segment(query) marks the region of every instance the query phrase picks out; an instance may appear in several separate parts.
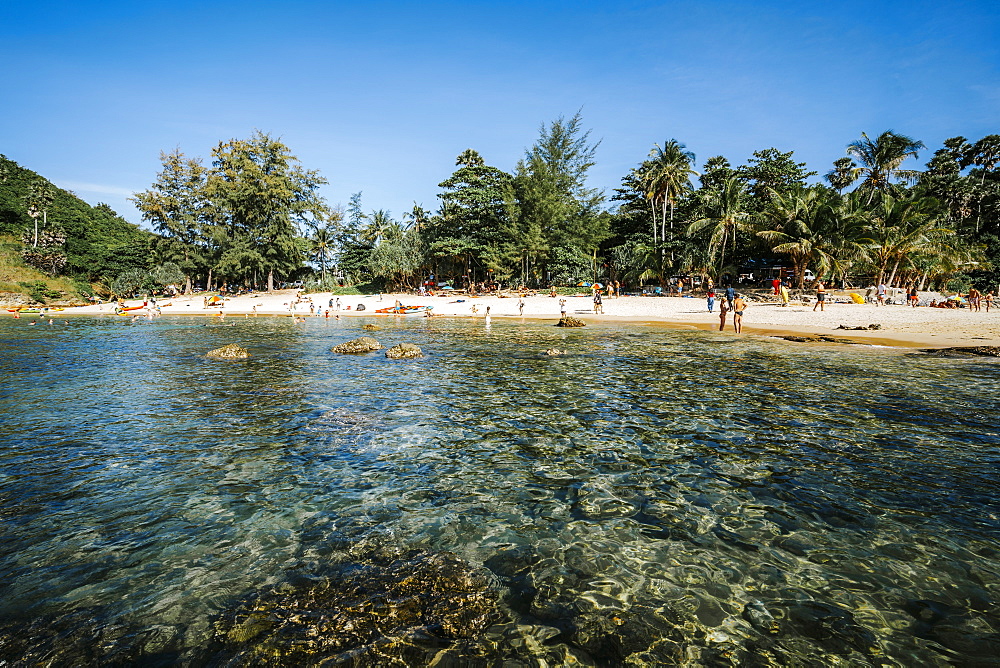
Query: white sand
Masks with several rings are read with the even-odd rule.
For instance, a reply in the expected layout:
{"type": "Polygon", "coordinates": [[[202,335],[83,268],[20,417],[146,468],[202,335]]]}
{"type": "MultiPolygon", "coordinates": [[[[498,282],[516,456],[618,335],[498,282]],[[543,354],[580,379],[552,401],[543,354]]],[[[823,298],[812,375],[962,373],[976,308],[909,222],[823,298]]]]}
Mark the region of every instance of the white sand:
{"type": "MultiPolygon", "coordinates": [[[[744,316],[744,335],[814,333],[834,335],[843,338],[862,339],[889,345],[920,346],[1000,345],[1000,311],[979,312],[896,305],[880,306],[828,302],[824,311],[813,311],[812,306],[799,303],[784,308],[775,303],[750,302],[744,316]],[[857,327],[878,323],[881,330],[864,332],[839,330],[837,326],[857,327]]],[[[592,297],[585,295],[566,297],[568,314],[591,322],[599,320],[607,323],[650,322],[697,329],[719,329],[718,302],[715,313],[709,315],[704,297],[634,297],[604,298],[604,316],[594,315],[592,297]]],[[[409,295],[352,296],[318,293],[306,295],[318,307],[311,317],[323,317],[325,311],[330,311],[330,317],[394,317],[377,315],[374,310],[392,306],[397,299],[404,305],[432,305],[435,316],[483,318],[487,307],[494,318],[519,318],[518,298],[451,296],[421,297],[409,295]],[[340,298],[341,311],[328,307],[329,301],[340,298]],[[366,311],[356,311],[357,304],[365,304],[366,311]]],[[[311,316],[308,303],[299,303],[293,312],[288,305],[295,300],[295,290],[238,296],[227,300],[223,307],[203,308],[203,295],[159,300],[162,315],[197,315],[218,316],[220,311],[230,316],[256,313],[260,315],[311,316]]],[[[524,298],[524,318],[558,320],[560,298],[539,295],[524,298]]],[[[106,304],[65,309],[64,314],[112,314],[115,306],[106,304]]],[[[128,300],[127,306],[141,306],[142,300],[128,300]]],[[[731,313],[725,331],[733,335],[731,313]]]]}

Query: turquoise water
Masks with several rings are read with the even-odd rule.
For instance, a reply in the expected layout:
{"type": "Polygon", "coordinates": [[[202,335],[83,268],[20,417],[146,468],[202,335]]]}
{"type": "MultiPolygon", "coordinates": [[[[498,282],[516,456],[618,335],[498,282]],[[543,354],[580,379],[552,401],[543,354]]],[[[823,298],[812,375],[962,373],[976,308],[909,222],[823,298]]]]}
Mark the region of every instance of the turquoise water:
{"type": "MultiPolygon", "coordinates": [[[[1000,656],[1000,364],[992,360],[935,358],[912,352],[859,346],[807,346],[772,340],[629,326],[560,330],[547,323],[408,319],[234,319],[231,327],[199,317],[138,321],[108,317],[29,327],[24,320],[0,320],[0,412],[4,435],[0,460],[0,659],[14,660],[33,639],[51,653],[62,641],[93,662],[125,648],[138,663],[202,663],[213,619],[245,597],[314,572],[350,546],[374,540],[457,555],[494,573],[504,608],[518,624],[554,629],[541,635],[546,646],[567,645],[583,663],[614,665],[985,664],[1000,656]],[[427,356],[411,361],[332,355],[329,347],[360,335],[363,322],[377,322],[382,343],[416,342],[427,356]],[[254,357],[243,361],[207,361],[205,352],[232,341],[247,347],[254,357]],[[579,633],[582,619],[612,619],[601,634],[579,633]],[[552,346],[568,354],[543,356],[552,346]]],[[[524,665],[547,651],[525,643],[524,665]]]]}

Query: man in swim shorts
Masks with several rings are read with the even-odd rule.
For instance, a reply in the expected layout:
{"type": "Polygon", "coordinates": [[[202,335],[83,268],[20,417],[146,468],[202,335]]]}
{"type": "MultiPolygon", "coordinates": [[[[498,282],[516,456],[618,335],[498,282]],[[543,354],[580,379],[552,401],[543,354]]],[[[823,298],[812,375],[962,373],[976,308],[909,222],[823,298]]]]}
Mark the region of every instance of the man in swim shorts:
{"type": "Polygon", "coordinates": [[[742,319],[746,306],[746,302],[741,296],[737,295],[734,304],[734,329],[737,334],[741,333],[742,329],[742,319]]]}
{"type": "Polygon", "coordinates": [[[816,293],[817,301],[814,306],[813,310],[814,312],[818,306],[822,312],[826,309],[824,305],[826,296],[826,290],[825,286],[821,281],[817,281],[816,288],[816,293]]]}

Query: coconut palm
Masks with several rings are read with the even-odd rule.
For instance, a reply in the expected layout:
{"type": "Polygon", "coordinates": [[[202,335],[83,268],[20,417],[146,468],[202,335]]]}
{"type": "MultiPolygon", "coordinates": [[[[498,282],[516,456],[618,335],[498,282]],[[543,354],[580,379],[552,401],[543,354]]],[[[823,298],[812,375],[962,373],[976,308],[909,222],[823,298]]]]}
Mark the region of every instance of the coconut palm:
{"type": "Polygon", "coordinates": [[[876,282],[881,283],[886,279],[892,285],[899,270],[907,267],[911,259],[918,254],[934,254],[944,250],[950,230],[940,228],[941,211],[939,202],[933,198],[896,198],[890,195],[882,196],[872,211],[864,242],[877,273],[876,282]]]}
{"type": "Polygon", "coordinates": [[[918,150],[926,147],[923,143],[910,137],[888,130],[872,140],[864,132],[861,139],[847,145],[847,154],[860,160],[861,166],[857,168],[857,175],[863,177],[861,187],[868,195],[868,204],[872,202],[875,193],[897,194],[897,187],[892,181],[896,178],[910,183],[919,176],[920,171],[900,169],[901,163],[911,157],[916,158],[918,150]]]}
{"type": "Polygon", "coordinates": [[[809,187],[782,193],[771,190],[770,203],[761,216],[770,228],[758,231],[757,236],[771,244],[772,252],[788,256],[792,264],[797,287],[803,288],[805,271],[810,265],[815,268],[817,276],[838,273],[843,274],[847,266],[862,255],[861,250],[847,231],[853,218],[841,204],[841,198],[820,187],[809,187]]]}
{"type": "Polygon", "coordinates": [[[830,184],[834,188],[839,192],[856,181],[858,177],[858,166],[850,157],[844,157],[834,161],[834,168],[829,171],[825,174],[825,178],[830,184]]]}
{"type": "Polygon", "coordinates": [[[650,159],[643,166],[643,180],[646,196],[650,201],[654,214],[654,244],[656,220],[659,216],[661,241],[665,241],[667,224],[669,212],[669,225],[672,237],[675,206],[679,196],[692,189],[690,178],[698,173],[691,167],[696,157],[683,144],[673,139],[664,142],[664,146],[655,145],[650,153],[650,159]],[[660,209],[658,217],[655,210],[658,202],[660,209]]]}
{"type": "Polygon", "coordinates": [[[719,190],[711,194],[704,204],[704,216],[688,225],[688,235],[694,235],[704,230],[709,230],[708,250],[712,262],[718,256],[717,268],[721,271],[725,266],[726,245],[731,243],[734,254],[737,231],[752,229],[752,217],[747,208],[748,196],[745,183],[738,178],[730,177],[725,180],[719,190]]]}
{"type": "Polygon", "coordinates": [[[312,252],[321,265],[321,280],[324,286],[326,282],[326,269],[327,259],[332,253],[335,235],[331,233],[329,227],[323,226],[315,229],[310,240],[312,252]]]}

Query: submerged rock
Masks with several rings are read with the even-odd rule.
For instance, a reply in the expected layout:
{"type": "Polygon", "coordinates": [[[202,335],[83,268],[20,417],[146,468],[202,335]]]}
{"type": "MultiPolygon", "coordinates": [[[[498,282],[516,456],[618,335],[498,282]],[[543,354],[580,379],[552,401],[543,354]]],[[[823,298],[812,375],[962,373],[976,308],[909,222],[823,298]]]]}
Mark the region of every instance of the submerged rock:
{"type": "Polygon", "coordinates": [[[363,329],[369,331],[376,331],[381,329],[381,327],[377,325],[369,323],[362,326],[363,329]]]}
{"type": "Polygon", "coordinates": [[[560,319],[556,326],[563,327],[584,327],[585,323],[581,320],[572,316],[564,315],[560,319]]]}
{"type": "Polygon", "coordinates": [[[422,356],[422,351],[418,346],[406,343],[398,344],[390,348],[386,351],[385,356],[390,359],[408,359],[420,357],[422,356]]]}
{"type": "Polygon", "coordinates": [[[952,347],[937,349],[923,349],[922,352],[935,355],[944,356],[977,356],[1000,357],[1000,347],[996,346],[970,346],[968,347],[952,347]]]}
{"type": "Polygon", "coordinates": [[[452,658],[482,656],[489,651],[483,632],[506,619],[498,607],[489,572],[473,567],[453,554],[415,551],[399,555],[372,555],[362,561],[342,564],[335,575],[302,586],[264,594],[227,613],[215,624],[214,637],[221,649],[215,657],[227,665],[427,665],[441,653],[453,654],[452,658]]]}
{"type": "Polygon", "coordinates": [[[207,357],[218,359],[244,359],[250,357],[250,353],[244,348],[236,344],[230,344],[211,351],[206,354],[207,357]]]}
{"type": "Polygon", "coordinates": [[[544,354],[547,356],[559,356],[567,354],[565,351],[555,348],[551,348],[546,350],[544,354]]]}
{"type": "Polygon", "coordinates": [[[374,338],[365,336],[342,343],[332,348],[332,352],[349,354],[362,353],[366,353],[382,349],[385,347],[374,338]]]}

